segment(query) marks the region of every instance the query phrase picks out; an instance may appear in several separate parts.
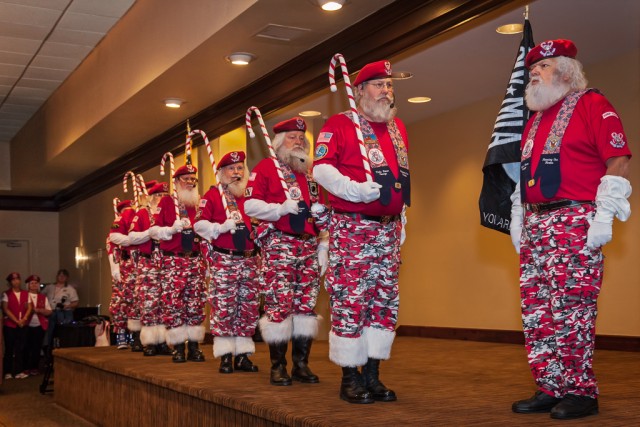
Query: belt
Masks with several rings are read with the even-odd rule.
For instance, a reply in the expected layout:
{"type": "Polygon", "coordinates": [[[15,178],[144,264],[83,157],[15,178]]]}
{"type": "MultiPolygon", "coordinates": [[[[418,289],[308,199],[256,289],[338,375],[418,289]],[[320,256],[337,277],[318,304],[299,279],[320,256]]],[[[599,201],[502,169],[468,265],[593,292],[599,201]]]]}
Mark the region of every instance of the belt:
{"type": "Polygon", "coordinates": [[[136,257],[151,258],[151,254],[145,253],[138,251],[132,251],[131,254],[132,257],[136,257]]]}
{"type": "Polygon", "coordinates": [[[172,256],[188,258],[200,256],[200,251],[179,252],[173,252],[169,251],[161,250],[162,255],[165,256],[172,256]]]}
{"type": "Polygon", "coordinates": [[[592,201],[580,201],[565,199],[544,203],[525,203],[524,206],[527,210],[534,213],[538,213],[550,211],[566,207],[575,206],[586,204],[592,204],[592,201]]]}
{"type": "Polygon", "coordinates": [[[281,230],[278,230],[280,233],[286,235],[294,237],[303,241],[307,241],[317,236],[308,233],[298,234],[297,234],[285,232],[281,230]]]}
{"type": "Polygon", "coordinates": [[[389,223],[400,219],[400,215],[392,215],[374,216],[363,214],[357,213],[337,212],[337,213],[348,216],[351,218],[358,220],[364,220],[378,222],[385,225],[389,223]]]}
{"type": "Polygon", "coordinates": [[[236,256],[241,256],[247,258],[253,257],[257,254],[257,250],[256,249],[244,251],[235,250],[222,248],[215,246],[211,246],[212,249],[217,252],[229,255],[236,256]]]}

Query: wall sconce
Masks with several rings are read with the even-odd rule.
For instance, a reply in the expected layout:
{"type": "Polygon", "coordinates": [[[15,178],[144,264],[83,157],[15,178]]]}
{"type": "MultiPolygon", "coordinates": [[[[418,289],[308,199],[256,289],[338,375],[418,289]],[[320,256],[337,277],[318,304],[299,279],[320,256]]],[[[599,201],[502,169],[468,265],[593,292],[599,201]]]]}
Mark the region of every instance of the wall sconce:
{"type": "Polygon", "coordinates": [[[75,247],[75,265],[77,269],[82,269],[86,266],[88,265],[89,258],[86,254],[84,247],[75,247]]]}
{"type": "Polygon", "coordinates": [[[182,99],[178,98],[167,98],[163,100],[163,101],[166,107],[171,108],[180,108],[183,103],[186,102],[182,99]]]}
{"type": "Polygon", "coordinates": [[[235,65],[247,65],[255,59],[255,57],[253,54],[244,52],[236,52],[224,57],[227,61],[235,65]]]}

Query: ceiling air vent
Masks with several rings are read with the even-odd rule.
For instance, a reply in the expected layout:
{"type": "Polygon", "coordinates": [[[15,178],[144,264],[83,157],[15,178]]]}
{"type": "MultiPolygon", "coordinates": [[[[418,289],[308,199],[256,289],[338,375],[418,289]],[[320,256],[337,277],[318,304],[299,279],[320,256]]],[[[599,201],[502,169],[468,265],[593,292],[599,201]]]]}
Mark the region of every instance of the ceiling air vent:
{"type": "Polygon", "coordinates": [[[269,24],[254,35],[257,37],[264,38],[282,41],[293,41],[307,34],[311,31],[310,29],[297,27],[286,26],[274,24],[269,24]]]}

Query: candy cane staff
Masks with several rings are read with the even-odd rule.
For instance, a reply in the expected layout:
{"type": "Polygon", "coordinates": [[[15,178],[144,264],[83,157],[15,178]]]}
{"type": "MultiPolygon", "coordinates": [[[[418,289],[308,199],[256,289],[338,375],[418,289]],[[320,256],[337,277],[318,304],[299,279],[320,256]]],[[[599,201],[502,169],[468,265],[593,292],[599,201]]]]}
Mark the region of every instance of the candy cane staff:
{"type": "Polygon", "coordinates": [[[224,155],[219,162],[216,177],[221,190],[213,187],[206,193],[200,203],[194,228],[201,237],[211,243],[207,263],[210,267],[211,278],[208,297],[211,308],[210,327],[214,338],[213,351],[214,357],[220,358],[219,372],[227,374],[234,371],[257,372],[258,368],[248,357],[255,352],[255,345],[252,338],[255,332],[259,315],[259,273],[257,252],[251,237],[251,221],[244,211],[244,195],[248,174],[245,163],[245,153],[241,151],[233,151],[224,155]]]}
{"type": "MultiPolygon", "coordinates": [[[[363,66],[354,83],[355,94],[352,98],[348,75],[342,61],[343,73],[352,107],[350,111],[331,116],[321,130],[316,145],[313,176],[329,193],[329,201],[334,211],[329,225],[330,241],[329,264],[324,282],[330,296],[331,328],[329,340],[331,360],[342,368],[343,374],[339,397],[351,403],[367,403],[396,400],[396,394],[379,380],[379,361],[389,359],[394,338],[398,312],[398,276],[403,223],[401,219],[405,205],[409,205],[410,186],[408,156],[408,140],[405,126],[395,115],[393,79],[399,75],[393,74],[389,61],[379,61],[363,66]]],[[[334,56],[330,73],[330,84],[335,85],[333,74],[334,56]]]]}
{"type": "Polygon", "coordinates": [[[245,206],[247,215],[262,221],[260,237],[260,244],[265,275],[265,314],[260,320],[261,335],[269,346],[271,361],[270,384],[280,386],[292,385],[292,379],[306,383],[317,383],[320,379],[307,367],[312,342],[318,333],[319,319],[314,310],[319,290],[319,278],[326,268],[328,259],[327,209],[318,202],[319,196],[318,186],[311,176],[310,144],[305,135],[307,128],[303,119],[296,117],[276,124],[273,129],[275,135],[270,148],[274,155],[260,161],[252,171],[246,191],[247,199],[245,206]],[[292,363],[291,377],[287,371],[286,353],[290,339],[292,343],[292,363]],[[312,215],[313,210],[325,212],[325,221],[317,223],[312,215]],[[286,192],[280,187],[279,182],[284,182],[286,192]],[[322,238],[318,238],[320,231],[324,231],[322,238]]]}
{"type": "Polygon", "coordinates": [[[197,168],[191,164],[191,157],[187,155],[186,164],[175,170],[172,174],[174,189],[174,197],[168,196],[162,197],[158,205],[155,221],[149,229],[149,234],[152,239],[158,240],[161,254],[159,280],[162,286],[162,321],[166,328],[166,342],[174,347],[172,360],[176,363],[190,361],[201,362],[205,360],[203,353],[199,348],[199,343],[204,340],[204,306],[206,298],[203,261],[200,255],[200,246],[193,229],[197,206],[200,198],[197,186],[197,168]]]}

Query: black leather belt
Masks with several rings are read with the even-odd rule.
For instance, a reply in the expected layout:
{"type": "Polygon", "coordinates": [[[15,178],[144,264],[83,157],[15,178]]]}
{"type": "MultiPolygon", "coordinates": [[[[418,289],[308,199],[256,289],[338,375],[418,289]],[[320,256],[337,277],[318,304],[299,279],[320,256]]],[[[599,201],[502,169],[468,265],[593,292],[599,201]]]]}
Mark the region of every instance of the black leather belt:
{"type": "Polygon", "coordinates": [[[241,256],[247,258],[253,257],[257,254],[257,250],[256,249],[244,251],[240,251],[236,250],[222,248],[215,246],[211,246],[212,249],[217,252],[229,255],[236,256],[241,256]]]}
{"type": "Polygon", "coordinates": [[[199,256],[200,252],[199,251],[179,252],[174,252],[162,250],[161,252],[163,256],[173,256],[187,258],[195,257],[199,256]]]}
{"type": "Polygon", "coordinates": [[[366,220],[371,221],[378,222],[385,225],[389,223],[400,219],[400,215],[393,215],[373,216],[364,214],[356,213],[337,212],[337,213],[348,216],[354,219],[359,220],[366,220]]]}
{"type": "Polygon", "coordinates": [[[578,201],[574,200],[564,199],[545,203],[525,203],[524,205],[525,209],[529,211],[534,213],[538,213],[550,211],[566,207],[581,205],[586,204],[592,204],[592,201],[578,201]]]}
{"type": "Polygon", "coordinates": [[[122,260],[129,260],[131,257],[129,252],[124,250],[123,249],[120,256],[122,260]]]}

